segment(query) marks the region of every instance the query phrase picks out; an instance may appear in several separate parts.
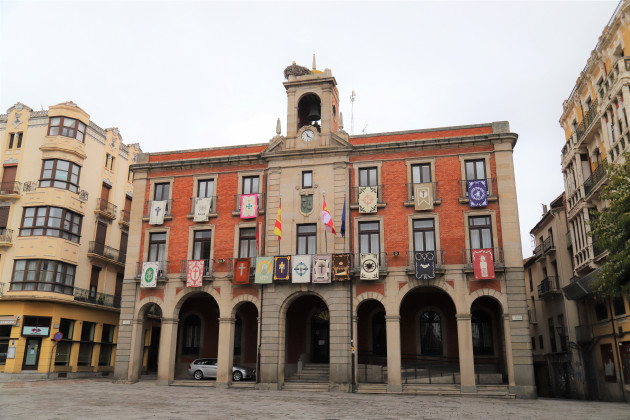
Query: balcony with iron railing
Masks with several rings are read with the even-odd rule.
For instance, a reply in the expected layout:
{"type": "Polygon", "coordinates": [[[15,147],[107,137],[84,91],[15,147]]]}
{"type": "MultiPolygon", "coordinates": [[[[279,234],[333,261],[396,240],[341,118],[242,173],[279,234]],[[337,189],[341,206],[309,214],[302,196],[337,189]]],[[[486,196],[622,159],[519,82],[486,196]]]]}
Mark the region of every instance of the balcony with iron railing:
{"type": "Polygon", "coordinates": [[[74,287],[74,291],[73,293],[75,301],[85,302],[115,308],[120,308],[121,304],[121,297],[103,293],[100,293],[93,290],[90,290],[74,287]]]}
{"type": "Polygon", "coordinates": [[[578,126],[576,130],[576,138],[578,145],[593,124],[597,119],[598,110],[597,112],[598,104],[598,99],[595,99],[588,110],[584,115],[582,120],[578,126]]]}
{"type": "MultiPolygon", "coordinates": [[[[158,263],[158,268],[157,279],[166,279],[169,272],[169,261],[152,261],[158,263]]],[[[136,279],[140,279],[142,275],[143,267],[143,262],[141,261],[136,263],[136,276],[135,274],[136,279]]],[[[176,271],[179,272],[179,266],[176,271]]]]}
{"type": "Polygon", "coordinates": [[[543,245],[541,244],[539,244],[535,247],[534,252],[534,256],[537,258],[541,258],[543,255],[543,245]]]}
{"type": "Polygon", "coordinates": [[[585,197],[589,195],[593,192],[599,189],[604,182],[600,182],[605,178],[606,173],[605,164],[604,166],[605,161],[603,161],[583,183],[585,197]]]}
{"type": "Polygon", "coordinates": [[[442,201],[440,197],[439,198],[438,182],[428,182],[424,183],[406,183],[407,197],[407,201],[404,202],[404,205],[409,207],[414,206],[415,200],[415,186],[430,185],[433,199],[433,204],[438,205],[436,204],[441,204],[442,201]]]}
{"type": "MultiPolygon", "coordinates": [[[[194,218],[196,204],[198,199],[203,198],[210,198],[210,206],[208,212],[208,217],[217,217],[217,196],[212,196],[210,197],[190,197],[190,211],[187,217],[190,218],[194,218]]],[[[240,204],[240,198],[238,203],[240,204]]],[[[259,204],[260,207],[260,201],[259,204]]],[[[239,209],[240,211],[240,205],[239,209]]]]}
{"type": "Polygon", "coordinates": [[[172,215],[173,199],[167,200],[152,200],[145,202],[143,214],[143,221],[150,221],[150,213],[153,201],[166,201],[166,208],[159,210],[164,212],[164,220],[172,220],[172,215]]]}
{"type": "Polygon", "coordinates": [[[559,278],[556,276],[549,276],[544,278],[538,286],[538,294],[541,298],[552,294],[556,294],[561,292],[559,285],[559,278]]]}
{"type": "MultiPolygon", "coordinates": [[[[214,275],[214,259],[204,259],[203,262],[204,262],[203,275],[202,275],[204,279],[211,279],[214,275]]],[[[181,260],[181,269],[180,273],[184,279],[187,277],[188,269],[188,265],[189,261],[200,261],[198,260],[181,260]]]]}
{"type": "Polygon", "coordinates": [[[126,258],[126,253],[122,252],[117,249],[110,247],[98,242],[89,241],[88,257],[97,259],[104,262],[109,263],[116,265],[120,267],[124,267],[126,258]]]}
{"type": "MultiPolygon", "coordinates": [[[[429,252],[433,252],[435,257],[434,260],[436,270],[443,271],[445,262],[444,258],[445,250],[434,250],[432,251],[426,251],[429,252]]],[[[415,263],[415,257],[416,251],[406,251],[406,269],[408,273],[415,273],[416,268],[415,263]]]]}
{"type": "MultiPolygon", "coordinates": [[[[388,269],[387,252],[381,252],[377,253],[379,257],[379,274],[383,274],[387,273],[388,269]]],[[[358,274],[361,270],[361,253],[356,253],[351,255],[351,271],[358,274]]]]}
{"type": "Polygon", "coordinates": [[[15,181],[17,182],[0,182],[0,198],[11,198],[15,199],[20,197],[21,193],[22,183],[15,181]]]}
{"type": "MultiPolygon", "coordinates": [[[[363,187],[365,186],[351,187],[350,190],[350,209],[359,209],[359,194],[361,189],[366,188],[376,188],[377,202],[376,201],[377,208],[382,208],[386,206],[384,199],[384,185],[374,185],[376,186],[363,187]]],[[[364,207],[370,206],[374,206],[374,203],[363,203],[364,207]]]]}
{"type": "MultiPolygon", "coordinates": [[[[234,209],[232,213],[234,215],[239,215],[241,208],[241,197],[244,195],[251,195],[249,194],[235,194],[234,197],[234,209]]],[[[258,199],[258,214],[261,215],[265,213],[265,193],[257,193],[258,199]]],[[[215,202],[217,200],[212,200],[215,202]]]]}
{"type": "Polygon", "coordinates": [[[130,211],[124,210],[126,209],[121,209],[120,214],[119,224],[128,228],[130,223],[130,211]]]}
{"type": "MultiPolygon", "coordinates": [[[[504,268],[505,266],[503,251],[502,247],[496,247],[492,249],[495,270],[497,268],[504,268]]],[[[463,252],[464,261],[463,261],[465,268],[470,269],[473,267],[472,254],[473,249],[465,249],[461,252],[463,252]]]]}
{"type": "Polygon", "coordinates": [[[96,214],[105,218],[112,220],[116,219],[117,206],[102,198],[97,198],[97,205],[95,211],[96,214]]]}
{"type": "MultiPolygon", "coordinates": [[[[498,190],[496,178],[487,178],[485,179],[478,179],[481,180],[485,180],[487,185],[487,196],[489,202],[498,200],[498,190]]],[[[459,180],[460,192],[459,203],[465,203],[469,202],[468,185],[468,180],[459,180]]]]}
{"type": "Polygon", "coordinates": [[[555,251],[555,247],[554,243],[553,238],[550,234],[548,237],[544,239],[543,244],[543,253],[547,253],[555,251]]]}
{"type": "Polygon", "coordinates": [[[13,245],[12,242],[13,231],[12,229],[0,228],[0,247],[9,247],[13,245]]]}

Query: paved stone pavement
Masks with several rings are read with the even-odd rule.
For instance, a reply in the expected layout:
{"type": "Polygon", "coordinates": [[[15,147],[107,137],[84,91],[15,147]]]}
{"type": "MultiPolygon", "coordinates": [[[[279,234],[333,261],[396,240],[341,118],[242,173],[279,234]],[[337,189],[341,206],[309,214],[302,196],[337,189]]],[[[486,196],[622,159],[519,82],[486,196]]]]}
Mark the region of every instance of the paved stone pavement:
{"type": "Polygon", "coordinates": [[[233,418],[256,419],[404,419],[408,418],[427,419],[566,419],[630,419],[630,408],[628,404],[545,399],[531,400],[510,400],[483,398],[398,395],[329,393],[325,392],[312,393],[292,391],[263,391],[247,389],[217,389],[213,387],[175,387],[156,386],[154,381],[144,381],[134,384],[114,384],[108,379],[70,379],[65,380],[0,383],[0,419],[86,419],[222,419],[233,418]]]}

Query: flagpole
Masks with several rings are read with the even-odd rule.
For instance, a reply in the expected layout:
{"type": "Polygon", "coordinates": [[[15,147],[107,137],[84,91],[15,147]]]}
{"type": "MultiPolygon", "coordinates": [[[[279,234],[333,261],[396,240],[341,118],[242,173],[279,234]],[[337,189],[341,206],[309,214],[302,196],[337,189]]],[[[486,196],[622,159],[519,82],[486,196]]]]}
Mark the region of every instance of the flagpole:
{"type": "MultiPolygon", "coordinates": [[[[327,230],[325,225],[324,224],[325,241],[325,251],[327,254],[327,230]]],[[[323,197],[325,203],[325,191],[323,191],[323,197]]],[[[323,212],[322,213],[323,215],[323,212]]]]}

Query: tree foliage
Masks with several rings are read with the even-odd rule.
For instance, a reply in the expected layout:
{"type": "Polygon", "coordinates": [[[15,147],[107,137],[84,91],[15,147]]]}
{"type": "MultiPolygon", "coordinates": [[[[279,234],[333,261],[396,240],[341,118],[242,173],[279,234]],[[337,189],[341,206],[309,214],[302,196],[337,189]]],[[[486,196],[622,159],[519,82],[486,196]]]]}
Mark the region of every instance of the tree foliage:
{"type": "Polygon", "coordinates": [[[599,272],[595,286],[600,291],[610,295],[617,295],[623,292],[630,293],[630,153],[624,153],[624,163],[618,164],[611,164],[607,166],[607,173],[608,183],[602,190],[601,198],[608,201],[608,208],[601,212],[596,212],[595,218],[591,223],[592,236],[598,248],[608,250],[608,254],[602,268],[599,272]]]}

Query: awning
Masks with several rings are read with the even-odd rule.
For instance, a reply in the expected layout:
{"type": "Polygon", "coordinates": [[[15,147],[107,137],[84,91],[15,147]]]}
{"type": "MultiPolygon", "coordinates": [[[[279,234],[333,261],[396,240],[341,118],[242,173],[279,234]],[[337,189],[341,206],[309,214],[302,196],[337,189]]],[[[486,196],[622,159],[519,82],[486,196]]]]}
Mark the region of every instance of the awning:
{"type": "Polygon", "coordinates": [[[0,325],[7,326],[5,325],[10,325],[14,326],[15,325],[19,325],[17,316],[0,316],[0,325]]]}
{"type": "Polygon", "coordinates": [[[601,269],[601,267],[578,279],[574,281],[570,284],[562,288],[564,294],[568,299],[573,300],[577,300],[585,297],[590,295],[594,293],[593,285],[597,279],[597,275],[601,269]]]}

